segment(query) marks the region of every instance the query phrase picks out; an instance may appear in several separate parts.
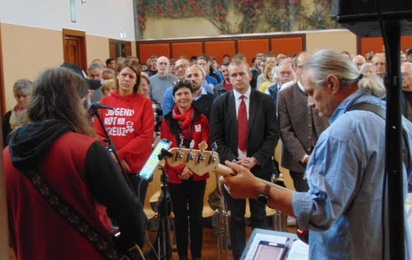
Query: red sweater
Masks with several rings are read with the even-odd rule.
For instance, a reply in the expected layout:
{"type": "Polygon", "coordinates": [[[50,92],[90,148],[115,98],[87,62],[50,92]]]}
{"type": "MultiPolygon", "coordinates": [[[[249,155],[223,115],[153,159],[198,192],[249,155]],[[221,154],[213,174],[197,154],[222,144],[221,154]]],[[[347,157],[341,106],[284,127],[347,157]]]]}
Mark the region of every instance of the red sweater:
{"type": "MultiPolygon", "coordinates": [[[[4,156],[9,212],[10,217],[9,222],[10,226],[11,242],[16,251],[18,260],[49,259],[71,260],[76,259],[103,259],[93,246],[56,212],[51,208],[24,174],[20,172],[13,166],[8,146],[3,152],[4,156]]],[[[90,137],[71,132],[64,135],[52,144],[49,155],[39,164],[39,168],[47,182],[58,191],[61,196],[69,203],[101,233],[109,239],[111,238],[111,226],[104,206],[93,199],[85,181],[85,162],[87,153],[90,147],[95,140],[90,137]]]]}
{"type": "MultiPolygon", "coordinates": [[[[154,131],[154,116],[151,100],[142,94],[133,94],[124,98],[116,90],[109,95],[105,97],[101,100],[101,104],[105,104],[114,108],[114,110],[101,109],[101,114],[104,125],[118,152],[120,159],[125,160],[131,169],[129,173],[138,173],[141,169],[151,154],[154,131]]],[[[99,121],[95,119],[95,128],[101,141],[106,137],[99,121]]]]}
{"type": "MultiPolygon", "coordinates": [[[[198,144],[205,140],[209,145],[210,135],[210,126],[206,116],[203,114],[199,114],[198,119],[194,122],[192,129],[193,133],[192,137],[195,142],[195,145],[193,149],[199,149],[198,144]]],[[[172,112],[166,115],[162,123],[161,130],[161,138],[166,139],[172,142],[171,148],[178,147],[178,144],[174,133],[172,133],[168,120],[174,120],[171,115],[172,112]]],[[[178,176],[183,170],[186,164],[182,164],[176,167],[172,167],[167,164],[166,163],[165,168],[169,176],[169,182],[172,183],[180,184],[181,180],[178,176]]],[[[194,171],[193,177],[194,181],[204,180],[210,177],[208,172],[202,176],[197,175],[194,171]]],[[[196,112],[200,113],[199,111],[196,112]]]]}

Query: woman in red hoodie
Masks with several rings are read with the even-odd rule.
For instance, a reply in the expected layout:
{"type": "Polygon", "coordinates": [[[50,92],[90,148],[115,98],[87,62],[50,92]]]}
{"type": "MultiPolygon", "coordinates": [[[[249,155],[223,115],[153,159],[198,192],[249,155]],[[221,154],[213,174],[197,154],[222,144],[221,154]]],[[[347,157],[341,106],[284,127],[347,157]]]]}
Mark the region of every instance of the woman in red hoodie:
{"type": "MultiPolygon", "coordinates": [[[[151,146],[154,133],[154,120],[152,104],[151,100],[144,95],[138,93],[138,89],[140,81],[140,71],[138,63],[131,59],[127,59],[117,67],[115,86],[115,91],[101,100],[101,104],[114,108],[113,110],[105,109],[101,110],[101,116],[105,127],[117,151],[120,158],[120,162],[128,176],[137,196],[143,205],[148,183],[142,180],[138,175],[143,166],[149,157],[152,150],[151,146]]],[[[95,120],[95,128],[98,135],[102,141],[106,138],[104,131],[98,120],[95,120]]]]}
{"type": "MultiPolygon", "coordinates": [[[[180,260],[186,260],[189,242],[188,237],[188,223],[190,218],[190,247],[193,260],[201,259],[201,255],[203,239],[202,214],[203,206],[203,201],[208,173],[202,176],[200,176],[193,172],[184,164],[174,167],[166,164],[165,168],[169,178],[169,186],[175,219],[175,230],[178,253],[180,260]]],[[[185,81],[177,81],[173,88],[173,94],[176,104],[172,111],[165,116],[161,128],[161,137],[169,140],[173,143],[171,147],[178,147],[183,139],[183,147],[189,148],[191,142],[194,141],[193,149],[198,149],[198,145],[203,141],[209,144],[210,132],[210,127],[206,116],[199,111],[196,107],[192,105],[193,97],[193,89],[190,83],[185,81]]]]}

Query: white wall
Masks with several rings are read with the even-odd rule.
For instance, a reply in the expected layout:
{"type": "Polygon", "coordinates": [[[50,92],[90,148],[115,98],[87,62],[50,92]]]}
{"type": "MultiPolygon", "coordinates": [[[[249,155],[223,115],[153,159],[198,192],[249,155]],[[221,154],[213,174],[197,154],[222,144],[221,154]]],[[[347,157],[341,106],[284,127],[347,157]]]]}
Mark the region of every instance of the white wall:
{"type": "Polygon", "coordinates": [[[89,35],[99,36],[116,39],[129,40],[135,40],[134,35],[133,0],[82,0],[75,0],[77,11],[77,22],[72,24],[70,16],[70,0],[0,0],[0,20],[2,23],[19,25],[55,30],[60,30],[63,28],[84,31],[89,35]],[[119,37],[121,32],[127,35],[123,38],[119,37]]]}

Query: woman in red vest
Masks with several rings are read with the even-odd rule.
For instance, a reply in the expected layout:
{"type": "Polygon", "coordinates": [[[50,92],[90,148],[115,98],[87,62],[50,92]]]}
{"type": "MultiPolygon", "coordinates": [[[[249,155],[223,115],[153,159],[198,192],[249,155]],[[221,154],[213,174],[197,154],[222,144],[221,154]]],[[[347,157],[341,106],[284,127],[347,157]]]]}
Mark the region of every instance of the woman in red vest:
{"type": "MultiPolygon", "coordinates": [[[[175,167],[166,164],[165,168],[169,178],[169,186],[175,219],[175,230],[178,253],[180,260],[187,260],[189,242],[188,235],[188,223],[190,218],[190,247],[193,260],[201,259],[201,255],[203,240],[202,213],[204,196],[206,184],[206,180],[209,176],[208,173],[202,176],[198,175],[183,164],[175,167]]],[[[209,144],[210,132],[210,128],[209,123],[205,115],[200,112],[196,107],[192,105],[193,97],[193,89],[190,83],[186,81],[177,81],[173,88],[173,94],[176,104],[172,111],[165,116],[161,128],[161,138],[167,139],[172,142],[172,147],[178,147],[182,141],[184,147],[189,148],[192,141],[194,145],[192,149],[199,149],[198,145],[203,141],[209,144]]]]}
{"type": "Polygon", "coordinates": [[[65,68],[48,69],[40,75],[35,84],[30,104],[27,111],[29,123],[12,133],[9,146],[3,151],[4,158],[11,244],[19,260],[46,259],[50,260],[57,259],[117,259],[121,254],[113,242],[108,214],[117,221],[122,234],[122,244],[126,249],[136,243],[142,247],[145,239],[145,217],[141,205],[135,202],[135,197],[110,155],[99,141],[88,121],[84,104],[88,90],[85,79],[65,68]]]}

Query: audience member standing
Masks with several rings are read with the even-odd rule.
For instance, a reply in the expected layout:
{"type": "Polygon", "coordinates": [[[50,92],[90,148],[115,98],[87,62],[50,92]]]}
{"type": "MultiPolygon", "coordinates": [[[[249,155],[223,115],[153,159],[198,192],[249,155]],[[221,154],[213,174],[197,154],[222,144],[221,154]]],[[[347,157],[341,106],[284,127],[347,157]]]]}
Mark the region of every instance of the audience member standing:
{"type": "MultiPolygon", "coordinates": [[[[103,76],[102,78],[103,69],[102,65],[98,63],[93,63],[89,66],[88,71],[88,78],[92,80],[97,80],[103,83],[103,76]]],[[[100,101],[104,96],[103,92],[101,90],[101,86],[99,86],[99,88],[95,90],[92,96],[92,101],[93,103],[97,102],[101,102],[100,101]]]]}
{"type": "MultiPolygon", "coordinates": [[[[184,81],[190,82],[194,91],[193,96],[194,99],[193,104],[203,113],[209,118],[212,105],[214,97],[213,91],[211,87],[205,83],[205,72],[201,66],[195,64],[186,69],[184,81]]],[[[163,114],[165,115],[170,112],[176,103],[173,96],[172,91],[173,87],[170,87],[166,90],[163,102],[163,114]]]]}
{"type": "Polygon", "coordinates": [[[254,59],[252,60],[253,64],[253,68],[251,69],[252,77],[251,81],[250,82],[252,88],[255,89],[257,88],[257,80],[259,76],[263,71],[264,68],[259,68],[261,61],[265,61],[266,59],[265,54],[261,53],[258,53],[254,59]]]}
{"type": "Polygon", "coordinates": [[[294,73],[293,66],[290,62],[286,61],[280,63],[277,67],[272,70],[273,78],[273,79],[276,83],[268,88],[265,92],[265,93],[270,95],[272,98],[275,104],[276,110],[277,108],[277,104],[278,94],[280,91],[282,87],[282,85],[291,81],[294,79],[294,73]]]}
{"type": "Polygon", "coordinates": [[[151,99],[152,103],[153,112],[154,112],[155,123],[154,144],[158,144],[156,143],[160,140],[155,140],[160,138],[160,128],[163,120],[163,116],[162,107],[160,103],[154,99],[150,97],[150,90],[151,88],[149,78],[145,75],[141,75],[141,79],[139,88],[139,92],[143,93],[146,96],[151,99]]]}
{"type": "Polygon", "coordinates": [[[355,64],[359,71],[360,71],[360,70],[362,66],[362,65],[366,63],[366,59],[361,55],[356,55],[358,56],[353,57],[352,62],[355,64]]]}
{"type": "Polygon", "coordinates": [[[219,96],[229,91],[233,90],[233,86],[230,82],[228,69],[230,62],[230,61],[226,62],[223,62],[220,67],[220,70],[224,78],[224,81],[215,86],[214,91],[215,96],[219,96]]]}
{"type": "Polygon", "coordinates": [[[116,70],[116,65],[117,67],[116,60],[114,59],[110,58],[105,61],[106,65],[106,67],[111,69],[116,70]]]}
{"type": "Polygon", "coordinates": [[[296,58],[296,62],[295,67],[296,71],[297,83],[287,87],[278,93],[278,114],[280,134],[282,142],[282,158],[281,165],[285,168],[289,169],[290,174],[293,180],[296,191],[308,191],[308,184],[304,173],[312,151],[317,141],[319,136],[329,125],[329,120],[320,118],[316,110],[308,107],[308,97],[301,82],[300,76],[303,67],[310,58],[311,54],[306,52],[302,52],[296,58]]]}
{"type": "Polygon", "coordinates": [[[158,56],[156,55],[152,55],[147,61],[148,70],[146,71],[149,77],[153,76],[153,75],[157,74],[158,70],[157,69],[157,62],[158,56]]]}
{"type": "MultiPolygon", "coordinates": [[[[192,260],[202,260],[202,254],[203,234],[202,217],[203,203],[206,184],[206,179],[209,178],[209,173],[201,176],[192,171],[183,163],[175,167],[169,166],[167,163],[165,169],[169,176],[169,188],[173,207],[176,239],[178,255],[180,260],[188,260],[188,246],[190,245],[192,260]],[[189,233],[190,234],[190,244],[189,242],[189,233]]],[[[179,147],[182,141],[184,148],[190,148],[190,143],[194,142],[194,149],[199,149],[199,144],[203,141],[209,144],[210,132],[209,122],[204,114],[192,105],[193,95],[193,89],[189,82],[180,81],[175,83],[173,90],[173,95],[176,101],[176,104],[171,112],[165,115],[161,130],[161,137],[172,141],[172,147],[179,147]]]]}
{"type": "Polygon", "coordinates": [[[13,88],[13,93],[17,103],[15,107],[10,111],[9,111],[4,115],[2,128],[3,130],[2,135],[3,133],[3,148],[8,145],[9,135],[13,130],[23,126],[28,122],[26,111],[28,106],[29,105],[33,87],[32,88],[33,83],[27,79],[19,79],[14,83],[13,88]]]}
{"type": "MultiPolygon", "coordinates": [[[[265,67],[271,64],[274,64],[272,65],[277,66],[277,62],[276,57],[272,54],[268,54],[270,55],[267,55],[265,60],[262,62],[266,65],[260,70],[263,72],[265,69],[265,67]]],[[[262,83],[264,83],[267,79],[265,73],[262,73],[257,77],[257,81],[256,86],[259,87],[260,87],[262,83]]]]}
{"type": "Polygon", "coordinates": [[[152,76],[149,78],[151,87],[151,97],[157,101],[161,104],[163,103],[163,99],[165,91],[168,87],[172,86],[174,82],[178,80],[179,79],[175,76],[169,73],[169,66],[170,66],[168,57],[162,56],[157,59],[157,66],[158,72],[156,75],[152,76]]]}
{"type": "Polygon", "coordinates": [[[202,67],[205,72],[206,76],[205,79],[206,81],[212,88],[218,84],[218,80],[214,77],[210,75],[210,70],[209,61],[208,57],[202,56],[201,56],[197,58],[196,63],[198,65],[202,67]]]}
{"type": "Polygon", "coordinates": [[[410,62],[404,62],[401,66],[402,77],[403,81],[402,80],[403,86],[403,107],[402,112],[403,110],[403,114],[408,120],[412,121],[412,63],[410,62]]]}
{"type": "Polygon", "coordinates": [[[188,58],[182,57],[178,59],[175,64],[176,75],[179,79],[183,80],[185,77],[186,69],[190,66],[190,62],[188,58]]]}
{"type": "Polygon", "coordinates": [[[383,80],[386,74],[386,63],[385,54],[383,53],[378,53],[374,55],[372,59],[373,69],[376,74],[383,80]]]}
{"type": "MultiPolygon", "coordinates": [[[[234,88],[233,90],[216,98],[213,104],[211,118],[212,142],[217,142],[221,162],[227,161],[236,161],[236,163],[251,170],[254,175],[265,180],[270,180],[273,171],[272,156],[279,137],[275,107],[271,97],[265,94],[251,88],[250,83],[252,76],[249,66],[244,60],[236,59],[229,64],[229,76],[234,88]]],[[[231,212],[230,225],[230,233],[232,249],[235,260],[239,259],[245,246],[246,240],[245,213],[246,201],[234,199],[225,191],[224,194],[231,212]]],[[[250,199],[251,224],[253,228],[267,228],[268,226],[265,209],[266,205],[261,204],[255,199],[250,199]]]]}
{"type": "MultiPolygon", "coordinates": [[[[152,102],[143,94],[139,94],[139,85],[141,78],[139,66],[136,62],[130,59],[127,59],[117,67],[117,79],[115,83],[116,90],[102,99],[101,103],[114,108],[114,110],[102,109],[101,114],[103,122],[108,134],[117,150],[120,160],[119,164],[124,168],[138,198],[139,198],[143,205],[145,197],[148,183],[137,176],[150,155],[154,133],[154,120],[152,102]]],[[[99,121],[95,120],[95,129],[102,142],[106,137],[102,127],[99,121]]]]}

